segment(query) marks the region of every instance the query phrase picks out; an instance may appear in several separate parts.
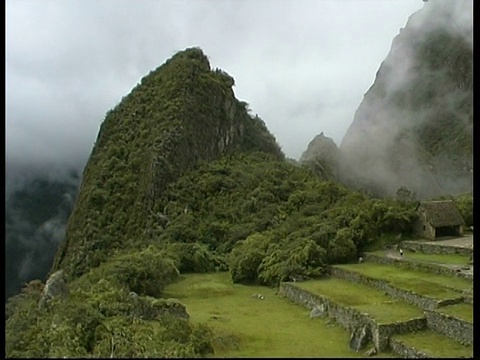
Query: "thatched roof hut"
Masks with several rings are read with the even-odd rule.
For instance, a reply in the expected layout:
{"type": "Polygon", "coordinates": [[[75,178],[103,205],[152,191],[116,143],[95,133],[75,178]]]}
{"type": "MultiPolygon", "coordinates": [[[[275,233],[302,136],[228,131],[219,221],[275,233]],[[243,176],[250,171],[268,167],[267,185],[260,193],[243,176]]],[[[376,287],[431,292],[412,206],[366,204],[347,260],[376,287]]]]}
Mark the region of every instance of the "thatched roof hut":
{"type": "Polygon", "coordinates": [[[460,225],[465,225],[464,221],[461,215],[455,205],[453,201],[449,200],[444,200],[440,201],[436,201],[422,202],[417,206],[417,210],[420,208],[424,209],[428,219],[431,225],[435,227],[455,226],[460,225]]]}
{"type": "Polygon", "coordinates": [[[419,219],[415,227],[418,234],[424,237],[432,239],[445,235],[462,236],[465,223],[453,201],[449,200],[444,200],[440,201],[430,201],[420,202],[417,206],[417,211],[419,214],[419,219]]]}

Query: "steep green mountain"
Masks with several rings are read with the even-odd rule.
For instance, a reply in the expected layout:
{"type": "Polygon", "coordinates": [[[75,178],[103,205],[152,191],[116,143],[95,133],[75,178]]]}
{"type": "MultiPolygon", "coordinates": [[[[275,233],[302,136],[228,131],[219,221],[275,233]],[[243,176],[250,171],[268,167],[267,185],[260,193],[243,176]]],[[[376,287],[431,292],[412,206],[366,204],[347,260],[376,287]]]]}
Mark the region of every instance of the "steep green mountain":
{"type": "Polygon", "coordinates": [[[234,82],[233,78],[221,70],[212,70],[206,57],[199,48],[190,48],[175,55],[164,64],[143,78],[140,83],[112,110],[108,112],[101,126],[97,140],[85,169],[77,201],[67,227],[66,240],[62,245],[55,259],[53,270],[64,269],[69,278],[75,278],[108,259],[114,250],[140,246],[154,241],[157,235],[153,230],[164,212],[164,206],[157,201],[168,184],[203,161],[212,161],[224,155],[240,151],[262,151],[273,154],[274,158],[284,159],[284,155],[261,119],[250,115],[246,103],[236,99],[232,89],[234,82]]]}
{"type": "Polygon", "coordinates": [[[378,70],[374,83],[365,95],[340,146],[342,157],[340,179],[350,185],[364,187],[377,194],[394,194],[399,187],[405,186],[423,197],[472,191],[473,143],[473,14],[472,1],[465,0],[457,1],[429,1],[421,10],[411,16],[406,25],[393,41],[390,52],[378,70]]]}
{"type": "Polygon", "coordinates": [[[292,277],[315,277],[324,273],[329,264],[355,260],[361,251],[382,241],[390,241],[400,233],[408,234],[415,216],[414,203],[408,200],[372,199],[334,182],[322,180],[309,169],[286,160],[261,118],[250,116],[245,104],[235,99],[232,89],[233,79],[221,70],[210,70],[207,59],[200,49],[188,49],[177,54],[142,80],[105,118],[83,175],[77,199],[66,229],[66,237],[57,253],[50,278],[45,282],[32,281],[17,295],[8,300],[6,308],[6,352],[8,357],[196,357],[212,354],[214,336],[208,327],[189,322],[187,309],[175,299],[163,299],[163,288],[181,273],[229,270],[233,282],[275,285],[292,277]]]}

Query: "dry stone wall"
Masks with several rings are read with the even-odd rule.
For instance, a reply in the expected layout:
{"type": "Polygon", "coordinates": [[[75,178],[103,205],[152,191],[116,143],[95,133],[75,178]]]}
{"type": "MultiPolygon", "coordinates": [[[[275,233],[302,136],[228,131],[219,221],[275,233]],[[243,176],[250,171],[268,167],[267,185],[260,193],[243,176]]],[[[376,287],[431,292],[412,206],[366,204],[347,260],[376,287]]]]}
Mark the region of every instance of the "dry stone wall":
{"type": "Polygon", "coordinates": [[[359,273],[335,267],[331,267],[330,271],[332,276],[344,279],[352,282],[364,284],[385,292],[387,294],[395,298],[401,299],[424,310],[433,310],[447,302],[450,304],[455,303],[463,302],[463,297],[460,293],[458,297],[452,299],[440,300],[426,296],[417,294],[412,291],[399,289],[388,284],[386,281],[375,279],[359,273]]]}
{"type": "Polygon", "coordinates": [[[391,349],[394,354],[399,355],[399,357],[406,358],[430,358],[433,357],[424,352],[418,350],[411,346],[409,346],[402,342],[393,338],[390,338],[389,343],[391,349]]]}
{"type": "Polygon", "coordinates": [[[324,314],[334,319],[344,328],[353,333],[358,329],[366,328],[371,337],[377,351],[384,351],[389,349],[389,337],[394,334],[399,334],[426,329],[427,323],[425,318],[414,318],[404,322],[396,322],[388,324],[378,324],[369,314],[363,313],[353,308],[347,307],[332,301],[324,296],[313,294],[292,284],[286,283],[280,283],[279,294],[298,304],[306,307],[309,309],[322,308],[324,314]]]}
{"type": "Polygon", "coordinates": [[[447,336],[459,342],[469,344],[473,344],[473,323],[468,322],[464,320],[445,314],[440,313],[435,311],[425,311],[425,315],[427,323],[427,327],[432,330],[436,332],[447,336]]]}
{"type": "Polygon", "coordinates": [[[413,251],[420,252],[427,254],[450,254],[473,255],[473,249],[466,248],[454,246],[445,245],[441,244],[433,244],[424,242],[408,241],[403,241],[400,246],[405,249],[408,249],[413,251]]]}
{"type": "Polygon", "coordinates": [[[395,334],[401,334],[424,330],[427,326],[427,322],[425,317],[420,317],[418,318],[413,318],[409,320],[403,322],[399,321],[393,323],[385,324],[376,324],[378,330],[374,334],[378,335],[377,341],[381,348],[388,348],[389,344],[388,342],[391,336],[395,334]]]}

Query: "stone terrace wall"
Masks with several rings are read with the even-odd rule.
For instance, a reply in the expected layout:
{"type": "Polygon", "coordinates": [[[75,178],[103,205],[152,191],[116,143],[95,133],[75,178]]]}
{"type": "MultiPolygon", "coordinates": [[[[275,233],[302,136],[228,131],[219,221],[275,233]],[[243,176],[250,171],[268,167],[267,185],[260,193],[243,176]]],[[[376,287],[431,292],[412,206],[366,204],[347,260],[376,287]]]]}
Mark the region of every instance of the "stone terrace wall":
{"type": "Polygon", "coordinates": [[[411,260],[398,259],[392,258],[371,254],[366,253],[364,256],[365,261],[369,261],[381,264],[393,265],[397,266],[401,266],[417,270],[425,271],[438,274],[444,274],[456,276],[465,278],[469,279],[473,279],[473,275],[462,272],[458,272],[456,269],[444,266],[411,260]]]}
{"type": "Polygon", "coordinates": [[[447,336],[459,342],[464,343],[473,344],[473,323],[471,323],[461,319],[434,311],[425,311],[425,315],[427,322],[427,327],[432,330],[439,333],[447,336]]]}
{"type": "Polygon", "coordinates": [[[409,320],[402,322],[398,321],[393,323],[387,324],[376,324],[377,330],[378,331],[371,333],[378,336],[377,340],[374,337],[374,343],[377,344],[378,343],[380,348],[389,348],[389,340],[392,335],[397,334],[411,333],[411,332],[423,330],[427,328],[427,322],[425,317],[418,318],[413,318],[409,320]]]}
{"type": "Polygon", "coordinates": [[[292,301],[309,309],[312,309],[318,306],[324,306],[325,312],[328,316],[333,318],[344,328],[348,330],[352,330],[356,327],[363,326],[372,326],[373,320],[368,314],[362,313],[355,309],[343,306],[331,301],[324,296],[313,294],[305,290],[299,288],[291,284],[285,283],[280,283],[279,294],[286,297],[292,301]]]}
{"type": "Polygon", "coordinates": [[[427,243],[412,241],[403,241],[400,245],[402,248],[424,253],[429,254],[451,254],[472,255],[473,253],[473,249],[466,248],[446,245],[440,244],[435,244],[427,243]]]}
{"type": "Polygon", "coordinates": [[[424,310],[433,310],[442,305],[447,301],[449,303],[454,303],[463,302],[463,297],[459,294],[458,298],[438,301],[437,299],[414,293],[416,292],[399,289],[390,285],[385,281],[372,278],[356,272],[334,267],[331,267],[331,275],[340,278],[353,282],[364,284],[385,292],[392,297],[401,299],[424,310]]]}
{"type": "Polygon", "coordinates": [[[411,332],[425,329],[427,325],[425,318],[416,318],[403,322],[396,322],[389,324],[378,324],[369,314],[363,313],[355,309],[343,306],[330,300],[324,296],[312,294],[306,290],[298,288],[294,285],[286,283],[280,283],[279,294],[286,297],[296,303],[312,309],[318,306],[323,306],[326,314],[330,317],[335,319],[342,327],[350,331],[365,326],[369,329],[374,344],[377,351],[389,350],[389,339],[391,335],[411,332]]]}
{"type": "Polygon", "coordinates": [[[409,346],[398,340],[391,338],[390,337],[389,344],[392,351],[392,352],[399,356],[403,358],[431,358],[431,356],[424,352],[417,350],[413,347],[409,346]]]}

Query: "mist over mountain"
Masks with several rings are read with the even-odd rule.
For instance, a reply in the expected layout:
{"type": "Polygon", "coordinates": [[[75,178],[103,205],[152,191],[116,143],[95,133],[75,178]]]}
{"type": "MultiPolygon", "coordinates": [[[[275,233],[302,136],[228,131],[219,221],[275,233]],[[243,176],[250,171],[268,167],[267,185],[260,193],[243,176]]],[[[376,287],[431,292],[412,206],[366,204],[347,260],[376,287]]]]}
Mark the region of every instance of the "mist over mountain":
{"type": "Polygon", "coordinates": [[[327,180],[338,180],[338,176],[339,156],[340,156],[339,151],[333,139],[325,136],[323,132],[316,136],[308,145],[306,150],[302,154],[298,163],[306,165],[317,175],[321,178],[327,180]]]}
{"type": "MultiPolygon", "coordinates": [[[[202,324],[190,322],[184,305],[175,299],[167,299],[163,289],[182,274],[221,271],[229,271],[232,282],[275,286],[294,277],[315,278],[325,274],[330,264],[353,262],[365,250],[412,234],[416,202],[407,196],[400,200],[389,197],[381,199],[350,189],[335,180],[342,177],[343,155],[332,140],[320,133],[301,157],[314,171],[286,159],[275,139],[259,116],[253,114],[246,102],[238,100],[233,91],[234,79],[223,70],[211,68],[208,58],[200,48],[189,48],[177,53],[143,78],[115,107],[107,112],[81,178],[71,171],[69,181],[36,178],[11,191],[7,203],[8,253],[12,255],[7,274],[18,274],[14,280],[20,282],[51,265],[49,281],[29,281],[19,294],[9,298],[6,305],[6,352],[8,357],[203,357],[214,352],[215,334],[202,324]]],[[[465,206],[465,216],[471,216],[471,206],[465,206]]]]}
{"type": "Polygon", "coordinates": [[[473,1],[461,0],[457,1],[430,1],[420,10],[412,15],[405,26],[393,41],[390,52],[379,68],[374,83],[365,95],[340,146],[339,179],[347,185],[363,188],[379,195],[393,195],[398,188],[404,186],[413,191],[421,198],[445,194],[453,194],[472,191],[473,179],[473,1]]]}
{"type": "Polygon", "coordinates": [[[59,245],[64,240],[66,224],[74,205],[80,178],[75,170],[63,173],[59,171],[49,174],[38,172],[31,168],[22,170],[17,168],[12,175],[16,180],[15,184],[11,186],[5,205],[6,212],[5,221],[5,299],[19,292],[24,283],[34,279],[44,279],[50,268],[59,245]]]}

